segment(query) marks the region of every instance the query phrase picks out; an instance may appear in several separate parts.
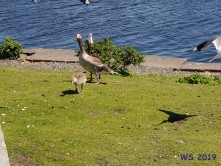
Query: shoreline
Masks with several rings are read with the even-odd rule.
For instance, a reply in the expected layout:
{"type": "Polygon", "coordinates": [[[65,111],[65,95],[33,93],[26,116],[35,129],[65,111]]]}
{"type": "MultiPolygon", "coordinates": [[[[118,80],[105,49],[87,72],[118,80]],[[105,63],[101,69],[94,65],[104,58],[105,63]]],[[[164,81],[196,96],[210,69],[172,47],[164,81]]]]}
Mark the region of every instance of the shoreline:
{"type": "MultiPolygon", "coordinates": [[[[184,76],[193,74],[216,75],[221,76],[221,63],[202,63],[190,62],[185,58],[179,58],[167,56],[145,55],[145,62],[138,66],[129,66],[128,69],[134,74],[142,75],[155,74],[166,76],[184,76]]],[[[84,69],[79,65],[78,61],[78,57],[76,57],[76,51],[67,49],[49,49],[38,48],[34,49],[23,49],[23,53],[19,59],[15,60],[11,60],[1,59],[0,62],[0,66],[8,66],[26,68],[44,69],[53,70],[57,70],[80,71],[84,71],[84,69]]]]}
{"type": "MultiPolygon", "coordinates": [[[[22,68],[42,69],[47,70],[66,71],[71,71],[75,72],[80,71],[85,71],[80,65],[79,63],[75,63],[57,62],[22,62],[18,60],[0,60],[0,66],[6,66],[22,68]]],[[[142,65],[138,66],[129,66],[128,69],[134,74],[140,75],[144,76],[143,75],[155,74],[163,76],[186,76],[194,74],[214,75],[217,75],[217,73],[203,72],[183,71],[174,70],[171,68],[163,68],[153,67],[149,67],[142,65]]]]}

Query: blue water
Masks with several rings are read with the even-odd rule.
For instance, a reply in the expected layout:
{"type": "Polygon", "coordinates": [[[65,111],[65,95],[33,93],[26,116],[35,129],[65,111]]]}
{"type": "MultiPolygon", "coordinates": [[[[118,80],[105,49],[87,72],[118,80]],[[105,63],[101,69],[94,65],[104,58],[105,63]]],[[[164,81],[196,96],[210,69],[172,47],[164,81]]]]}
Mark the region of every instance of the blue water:
{"type": "Polygon", "coordinates": [[[202,42],[213,37],[221,34],[221,4],[220,0],[128,0],[91,0],[91,5],[85,6],[78,0],[38,0],[38,4],[33,4],[31,0],[0,0],[0,42],[4,41],[6,37],[10,37],[22,43],[25,48],[38,48],[36,47],[49,48],[78,49],[77,43],[75,39],[76,34],[80,32],[85,40],[90,32],[94,34],[94,40],[99,40],[108,36],[117,46],[132,46],[140,52],[144,54],[153,55],[162,55],[188,58],[189,61],[206,62],[216,55],[215,46],[209,49],[199,53],[195,53],[191,49],[202,42]]]}

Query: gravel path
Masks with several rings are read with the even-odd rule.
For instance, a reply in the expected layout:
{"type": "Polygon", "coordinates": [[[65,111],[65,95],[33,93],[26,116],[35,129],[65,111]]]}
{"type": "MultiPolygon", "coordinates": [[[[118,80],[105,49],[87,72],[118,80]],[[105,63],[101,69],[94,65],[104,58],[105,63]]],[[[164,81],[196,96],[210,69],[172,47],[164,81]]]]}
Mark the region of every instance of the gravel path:
{"type": "Polygon", "coordinates": [[[198,72],[194,72],[184,71],[173,70],[172,68],[165,68],[149,67],[145,66],[141,65],[142,66],[129,66],[129,68],[128,69],[133,73],[141,75],[155,74],[165,76],[187,76],[193,74],[198,74],[198,72]]]}
{"type": "Polygon", "coordinates": [[[68,71],[75,70],[83,70],[83,68],[77,63],[72,63],[56,62],[31,62],[25,61],[27,62],[22,62],[15,60],[0,60],[0,66],[10,66],[14,67],[29,68],[41,69],[54,70],[70,70],[68,71]]]}
{"type": "MultiPolygon", "coordinates": [[[[61,70],[76,71],[80,71],[84,69],[78,64],[80,63],[73,63],[55,62],[23,62],[15,60],[0,60],[0,66],[8,66],[26,68],[44,69],[51,70],[61,70]]],[[[196,74],[197,72],[176,71],[170,68],[164,68],[148,67],[144,66],[140,65],[142,66],[129,66],[129,68],[132,72],[133,73],[141,75],[154,74],[156,74],[166,76],[184,76],[192,74],[196,74]]]]}

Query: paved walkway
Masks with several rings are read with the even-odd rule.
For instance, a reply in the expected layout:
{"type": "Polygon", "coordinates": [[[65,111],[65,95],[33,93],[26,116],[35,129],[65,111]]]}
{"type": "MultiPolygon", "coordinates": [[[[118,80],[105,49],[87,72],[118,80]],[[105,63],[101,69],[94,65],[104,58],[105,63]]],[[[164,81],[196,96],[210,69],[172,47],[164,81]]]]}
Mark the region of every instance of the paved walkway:
{"type": "Polygon", "coordinates": [[[10,166],[9,161],[8,155],[7,152],[6,145],[4,141],[4,137],[2,132],[1,129],[1,125],[0,127],[0,166],[10,166]]]}
{"type": "Polygon", "coordinates": [[[68,63],[78,62],[78,58],[75,55],[77,54],[75,50],[59,49],[47,49],[39,48],[37,49],[33,49],[23,50],[23,53],[27,55],[32,55],[26,57],[25,60],[33,62],[39,62],[43,61],[52,62],[70,62],[68,63]]]}
{"type": "MultiPolygon", "coordinates": [[[[143,64],[145,66],[152,67],[169,68],[173,68],[174,70],[193,71],[206,71],[217,72],[221,72],[221,63],[204,63],[190,62],[185,58],[179,58],[167,56],[146,55],[144,59],[146,60],[143,64]]],[[[47,49],[40,48],[36,49],[25,49],[24,48],[23,53],[30,56],[25,57],[25,60],[33,62],[45,61],[50,62],[62,62],[73,63],[78,62],[78,58],[74,55],[76,55],[76,51],[74,50],[60,49],[47,49]]]]}

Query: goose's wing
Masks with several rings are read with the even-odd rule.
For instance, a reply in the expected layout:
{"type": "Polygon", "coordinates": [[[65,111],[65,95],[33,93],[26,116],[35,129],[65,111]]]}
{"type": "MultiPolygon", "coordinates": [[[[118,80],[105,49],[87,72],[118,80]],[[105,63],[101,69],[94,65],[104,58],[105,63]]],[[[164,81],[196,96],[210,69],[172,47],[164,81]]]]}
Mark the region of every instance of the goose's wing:
{"type": "Polygon", "coordinates": [[[102,66],[104,64],[97,58],[92,56],[88,56],[89,61],[93,64],[97,66],[102,66]]]}
{"type": "Polygon", "coordinates": [[[97,58],[92,56],[88,56],[88,59],[90,62],[92,64],[103,70],[112,74],[117,74],[117,73],[102,62],[97,58]]]}
{"type": "Polygon", "coordinates": [[[210,62],[216,59],[221,59],[221,53],[218,53],[216,56],[209,61],[210,62]]]}
{"type": "Polygon", "coordinates": [[[221,36],[218,36],[212,43],[215,45],[217,52],[221,52],[221,36]]]}
{"type": "Polygon", "coordinates": [[[215,38],[208,40],[200,44],[192,50],[194,51],[198,52],[196,51],[201,51],[210,47],[214,41],[215,40],[218,38],[216,36],[215,38]]]}

